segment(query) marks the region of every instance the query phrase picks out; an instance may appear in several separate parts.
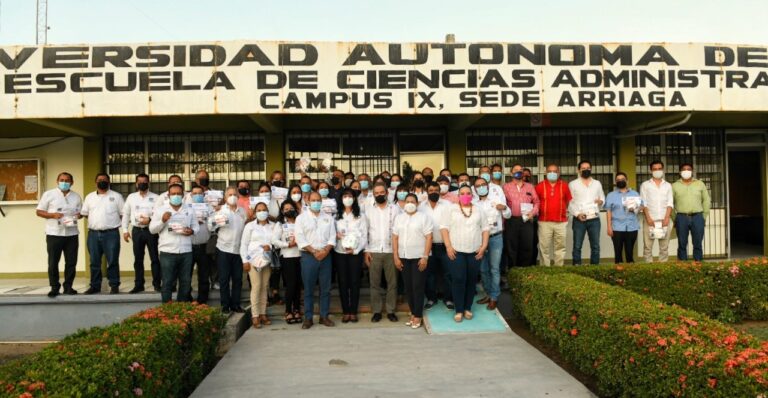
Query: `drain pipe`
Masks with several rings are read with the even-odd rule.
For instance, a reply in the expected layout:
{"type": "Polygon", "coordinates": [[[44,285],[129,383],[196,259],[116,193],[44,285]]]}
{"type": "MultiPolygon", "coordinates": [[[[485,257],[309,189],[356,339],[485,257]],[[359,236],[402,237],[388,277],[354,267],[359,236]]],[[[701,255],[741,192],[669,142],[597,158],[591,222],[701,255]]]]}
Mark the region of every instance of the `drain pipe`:
{"type": "Polygon", "coordinates": [[[628,138],[638,136],[652,135],[659,134],[677,134],[692,135],[692,131],[662,131],[680,126],[688,122],[692,116],[692,112],[688,112],[682,119],[670,123],[650,128],[647,127],[652,123],[647,123],[638,128],[630,128],[629,131],[636,130],[635,132],[613,136],[617,139],[628,138]]]}

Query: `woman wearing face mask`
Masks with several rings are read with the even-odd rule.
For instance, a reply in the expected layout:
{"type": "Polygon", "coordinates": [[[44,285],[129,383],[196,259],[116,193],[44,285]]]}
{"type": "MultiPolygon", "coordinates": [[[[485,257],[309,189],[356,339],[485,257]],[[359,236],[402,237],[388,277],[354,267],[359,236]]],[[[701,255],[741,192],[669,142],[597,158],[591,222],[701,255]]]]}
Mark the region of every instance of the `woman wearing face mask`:
{"type": "Polygon", "coordinates": [[[616,264],[624,263],[626,258],[626,263],[634,263],[633,252],[639,229],[638,214],[640,207],[640,194],[627,186],[627,178],[626,174],[622,172],[618,172],[615,179],[615,183],[616,189],[607,195],[604,207],[606,211],[607,234],[612,240],[614,246],[615,260],[616,264]],[[628,201],[626,198],[639,198],[628,201]]]}
{"type": "Polygon", "coordinates": [[[362,215],[354,193],[350,188],[343,190],[341,199],[338,203],[338,209],[336,217],[336,224],[337,240],[333,257],[333,264],[337,267],[340,296],[343,313],[342,323],[358,321],[357,313],[359,305],[360,283],[363,265],[363,256],[361,252],[367,245],[368,228],[366,218],[362,215]]]}
{"type": "Polygon", "coordinates": [[[403,211],[405,204],[405,200],[408,194],[410,193],[408,185],[399,185],[395,193],[394,199],[400,210],[403,211]]]}
{"type": "Polygon", "coordinates": [[[347,172],[344,177],[344,187],[345,187],[349,188],[354,181],[355,181],[355,177],[354,173],[348,172],[347,172]]]}
{"type": "Polygon", "coordinates": [[[313,191],[312,186],[312,179],[307,176],[303,176],[300,180],[299,186],[302,194],[302,201],[309,203],[309,194],[313,191]]]}
{"type": "MultiPolygon", "coordinates": [[[[267,202],[269,221],[275,222],[279,213],[279,206],[277,201],[271,199],[271,188],[269,184],[263,181],[259,186],[258,191],[258,196],[267,202]]],[[[280,305],[283,304],[279,294],[280,274],[280,268],[275,266],[272,270],[269,283],[270,291],[269,300],[269,304],[276,304],[280,305]]]]}
{"type": "Polygon", "coordinates": [[[281,206],[281,212],[279,216],[273,232],[272,243],[274,247],[280,249],[281,272],[285,289],[285,321],[289,324],[300,323],[302,319],[300,309],[301,276],[300,259],[300,253],[295,240],[295,221],[298,216],[296,203],[290,199],[286,199],[281,206]]]}
{"type": "Polygon", "coordinates": [[[414,179],[412,187],[412,191],[417,197],[419,203],[426,201],[428,195],[426,191],[426,182],[422,179],[414,179]]]}
{"type": "Polygon", "coordinates": [[[303,199],[303,194],[302,196],[301,188],[297,185],[292,185],[289,190],[289,197],[295,204],[297,212],[301,214],[308,206],[303,199]]]}
{"type": "Polygon", "coordinates": [[[474,316],[471,311],[480,263],[488,246],[490,228],[486,221],[487,217],[479,206],[472,204],[472,189],[468,186],[462,186],[459,190],[459,204],[451,205],[449,209],[444,212],[440,227],[447,254],[451,262],[451,285],[455,308],[454,320],[459,323],[465,318],[469,320],[474,316]]]}
{"type": "Polygon", "coordinates": [[[250,186],[250,182],[246,180],[239,180],[237,183],[237,206],[243,209],[245,212],[248,220],[252,219],[253,213],[250,202],[251,193],[250,186]]]}
{"type": "Polygon", "coordinates": [[[427,261],[431,250],[433,225],[431,218],[421,212],[417,212],[418,201],[415,194],[407,194],[404,212],[397,216],[394,223],[392,239],[392,245],[395,267],[402,272],[406,294],[412,318],[405,324],[415,329],[421,327],[423,314],[426,278],[427,261]]]}
{"type": "Polygon", "coordinates": [[[350,185],[349,187],[355,194],[358,199],[358,205],[362,208],[360,209],[364,209],[364,203],[360,200],[361,190],[360,182],[358,181],[353,181],[350,185]]]}
{"type": "Polygon", "coordinates": [[[261,182],[258,188],[258,197],[262,198],[262,200],[266,200],[267,202],[269,217],[270,221],[274,222],[279,214],[279,203],[271,197],[271,185],[266,182],[261,182]]]}
{"type": "Polygon", "coordinates": [[[389,203],[395,203],[395,193],[398,187],[404,183],[401,175],[397,174],[393,174],[389,181],[388,193],[388,197],[389,203]]]}
{"type": "Polygon", "coordinates": [[[322,211],[334,217],[337,211],[336,201],[333,201],[333,205],[330,204],[333,199],[330,195],[331,191],[330,184],[324,181],[320,181],[317,186],[317,191],[320,195],[323,202],[322,211]]]}
{"type": "Polygon", "coordinates": [[[243,266],[240,256],[240,243],[245,223],[248,218],[245,210],[238,206],[238,192],[236,188],[230,187],[226,190],[225,197],[226,204],[214,216],[214,223],[218,231],[218,237],[216,245],[216,253],[220,290],[221,307],[224,313],[235,312],[244,312],[240,304],[242,284],[243,266]]]}
{"type": "Polygon", "coordinates": [[[252,318],[252,324],[254,328],[259,328],[263,325],[270,325],[272,321],[266,316],[267,296],[271,271],[271,259],[272,243],[274,232],[274,224],[269,221],[268,207],[265,203],[261,202],[255,206],[255,219],[247,224],[244,228],[240,244],[240,254],[243,270],[248,273],[251,283],[250,297],[252,318]]]}

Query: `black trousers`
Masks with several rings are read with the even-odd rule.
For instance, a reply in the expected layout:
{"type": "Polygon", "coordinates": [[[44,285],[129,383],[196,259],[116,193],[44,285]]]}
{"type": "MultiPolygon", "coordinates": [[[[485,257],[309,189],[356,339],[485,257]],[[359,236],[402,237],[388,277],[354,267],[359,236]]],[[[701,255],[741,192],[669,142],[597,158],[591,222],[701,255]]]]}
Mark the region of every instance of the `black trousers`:
{"type": "Polygon", "coordinates": [[[333,256],[333,264],[337,266],[338,283],[343,314],[351,314],[356,315],[359,307],[360,287],[361,278],[363,263],[363,255],[359,253],[357,254],[339,254],[334,251],[333,256]]]}
{"type": "Polygon", "coordinates": [[[638,231],[614,231],[613,234],[612,239],[615,255],[615,264],[628,263],[634,263],[633,253],[638,234],[638,231]],[[626,261],[623,261],[625,257],[626,261]]]}
{"type": "Polygon", "coordinates": [[[192,249],[193,263],[191,270],[191,277],[194,273],[194,267],[197,265],[198,296],[196,300],[199,303],[206,304],[208,300],[210,288],[210,275],[213,262],[211,256],[207,253],[206,248],[207,244],[203,243],[198,245],[193,245],[192,249]]]}
{"type": "Polygon", "coordinates": [[[509,265],[513,267],[525,267],[533,265],[532,256],[534,229],[533,221],[523,222],[522,217],[513,217],[506,221],[507,239],[506,243],[509,265]]]}
{"type": "Polygon", "coordinates": [[[301,287],[301,270],[300,257],[281,257],[281,272],[285,289],[285,296],[284,300],[286,313],[295,313],[300,311],[301,287]]]}
{"type": "Polygon", "coordinates": [[[404,286],[410,310],[413,316],[421,319],[423,316],[425,289],[427,276],[427,269],[420,271],[418,266],[419,258],[415,259],[401,259],[404,266],[402,273],[404,281],[404,286]]]}
{"type": "Polygon", "coordinates": [[[149,254],[151,263],[152,283],[153,287],[160,289],[162,277],[158,251],[158,244],[159,236],[156,234],[151,234],[148,228],[143,228],[133,227],[131,235],[133,243],[132,243],[134,258],[135,286],[143,288],[145,284],[144,269],[145,246],[149,254]]]}
{"type": "Polygon", "coordinates": [[[63,252],[65,261],[64,272],[64,282],[63,286],[65,290],[71,289],[76,273],[76,268],[78,253],[79,239],[78,235],[70,236],[62,236],[46,235],[46,239],[48,258],[48,271],[49,283],[52,289],[59,290],[61,286],[59,279],[59,263],[63,252]]]}

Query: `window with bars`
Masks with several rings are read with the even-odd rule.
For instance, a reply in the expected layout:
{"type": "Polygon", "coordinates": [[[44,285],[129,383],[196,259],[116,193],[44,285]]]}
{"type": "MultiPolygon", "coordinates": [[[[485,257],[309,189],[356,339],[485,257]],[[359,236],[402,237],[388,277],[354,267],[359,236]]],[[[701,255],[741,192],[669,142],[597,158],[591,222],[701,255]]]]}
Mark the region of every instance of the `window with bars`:
{"type": "Polygon", "coordinates": [[[152,191],[158,193],[167,190],[167,179],[174,174],[181,176],[185,183],[187,189],[191,188],[190,181],[194,180],[196,172],[201,169],[208,171],[212,189],[223,189],[241,179],[252,181],[264,180],[266,176],[266,165],[263,134],[254,133],[234,133],[232,134],[177,134],[108,136],[104,138],[105,158],[105,170],[111,177],[112,189],[126,195],[134,191],[135,176],[140,173],[147,173],[150,177],[152,191]]]}
{"type": "Polygon", "coordinates": [[[385,170],[395,174],[399,169],[399,157],[397,149],[397,131],[356,131],[294,131],[286,132],[286,167],[287,177],[290,182],[297,182],[301,176],[296,166],[302,158],[310,161],[306,173],[314,179],[325,179],[329,173],[336,169],[340,169],[346,172],[351,171],[356,174],[367,173],[372,177],[385,170]]]}
{"type": "Polygon", "coordinates": [[[498,164],[503,166],[507,181],[511,178],[509,174],[510,169],[516,162],[532,170],[533,183],[544,180],[546,172],[546,166],[553,163],[559,165],[563,179],[569,181],[577,177],[577,165],[580,160],[589,160],[592,164],[592,174],[595,179],[599,180],[607,192],[611,189],[616,168],[616,159],[613,130],[606,129],[484,129],[467,131],[467,172],[472,175],[478,175],[480,166],[498,164]]]}

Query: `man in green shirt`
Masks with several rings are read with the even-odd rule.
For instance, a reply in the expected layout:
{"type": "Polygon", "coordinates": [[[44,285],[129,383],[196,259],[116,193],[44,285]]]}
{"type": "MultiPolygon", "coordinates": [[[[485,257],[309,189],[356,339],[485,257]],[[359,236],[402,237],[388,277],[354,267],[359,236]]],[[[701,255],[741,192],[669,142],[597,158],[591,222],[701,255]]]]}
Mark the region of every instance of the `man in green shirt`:
{"type": "Polygon", "coordinates": [[[674,204],[676,215],[675,222],[678,238],[678,244],[677,259],[682,260],[689,260],[687,251],[689,234],[690,232],[693,248],[693,257],[695,261],[703,261],[703,251],[702,244],[704,235],[705,221],[710,212],[711,200],[706,185],[700,180],[693,178],[693,166],[689,163],[683,163],[680,167],[680,173],[681,179],[672,184],[674,204]]]}

